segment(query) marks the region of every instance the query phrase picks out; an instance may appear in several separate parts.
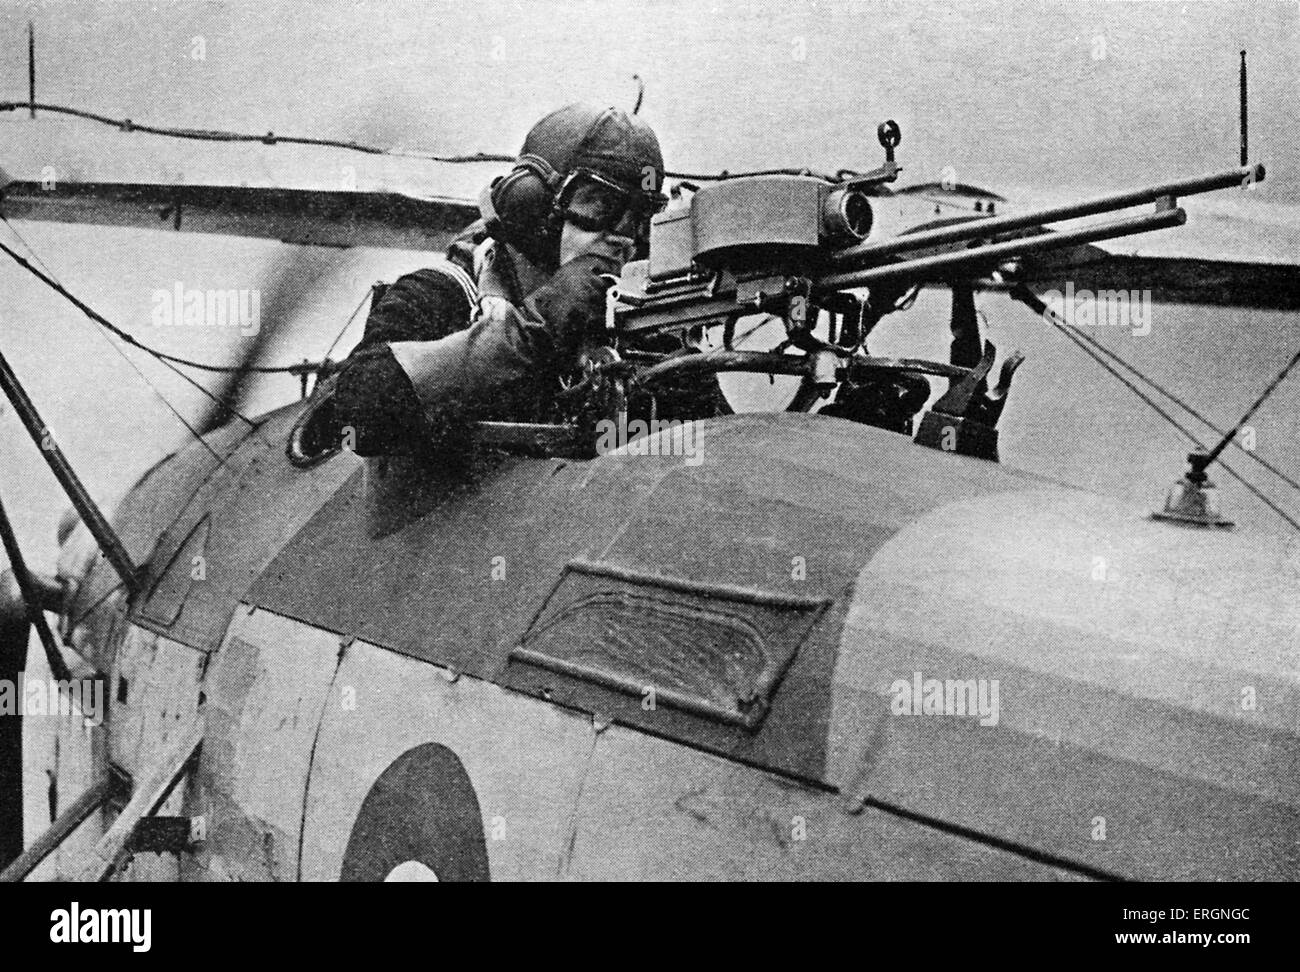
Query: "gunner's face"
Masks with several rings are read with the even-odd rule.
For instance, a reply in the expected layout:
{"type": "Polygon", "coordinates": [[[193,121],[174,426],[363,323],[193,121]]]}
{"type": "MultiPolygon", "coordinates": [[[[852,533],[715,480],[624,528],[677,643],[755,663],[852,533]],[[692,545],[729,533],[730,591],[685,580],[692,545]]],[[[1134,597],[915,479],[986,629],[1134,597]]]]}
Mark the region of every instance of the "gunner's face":
{"type": "Polygon", "coordinates": [[[568,221],[564,223],[561,235],[559,260],[561,265],[576,257],[599,247],[611,248],[614,253],[621,254],[620,265],[631,258],[634,247],[634,235],[636,231],[635,218],[629,212],[613,230],[587,231],[568,221]]]}

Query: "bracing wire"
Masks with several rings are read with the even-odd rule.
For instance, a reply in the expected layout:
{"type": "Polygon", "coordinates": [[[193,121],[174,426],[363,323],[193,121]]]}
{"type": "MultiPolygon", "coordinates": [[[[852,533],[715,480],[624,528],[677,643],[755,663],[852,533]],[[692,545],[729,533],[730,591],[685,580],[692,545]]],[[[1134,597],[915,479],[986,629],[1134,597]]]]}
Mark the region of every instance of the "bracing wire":
{"type": "Polygon", "coordinates": [[[4,243],[0,242],[0,250],[21,266],[75,306],[87,317],[127,343],[153,356],[212,401],[243,421],[251,427],[256,427],[256,423],[225,402],[197,381],[177,368],[173,356],[165,355],[147,346],[110,322],[83,302],[50,276],[42,272],[4,243]]]}
{"type": "Polygon", "coordinates": [[[370,293],[366,292],[363,296],[351,314],[337,333],[322,358],[322,363],[328,361],[331,355],[349,328],[351,326],[370,299],[370,293]]]}
{"type": "Polygon", "coordinates": [[[1221,440],[1209,454],[1209,462],[1216,460],[1229,443],[1235,441],[1237,435],[1246,424],[1280,386],[1292,370],[1300,361],[1300,349],[1293,356],[1262,392],[1237,423],[1233,429],[1224,434],[1221,440]]]}
{"type": "Polygon", "coordinates": [[[137,132],[167,137],[201,141],[235,143],[291,144],[335,148],[367,154],[407,157],[445,163],[504,162],[514,161],[514,156],[488,153],[443,156],[432,154],[403,152],[346,140],[309,137],[276,135],[272,132],[260,135],[218,130],[184,128],[137,123],[128,118],[116,119],[73,107],[41,103],[31,105],[27,102],[0,102],[0,111],[35,110],[71,116],[116,128],[124,132],[137,132]]]}
{"type": "MultiPolygon", "coordinates": [[[[99,333],[109,345],[136,373],[158,399],[186,430],[194,438],[220,463],[224,465],[224,461],[201,436],[198,432],[170,401],[110,337],[101,329],[99,333]]],[[[7,219],[3,221],[24,245],[35,261],[40,263],[53,280],[53,272],[44,262],[32,246],[17,231],[7,219]]],[[[174,367],[167,365],[173,371],[211,397],[211,393],[174,367]]]]}
{"type": "MultiPolygon", "coordinates": [[[[480,152],[466,154],[442,155],[393,149],[346,140],[298,136],[276,135],[273,131],[262,135],[222,130],[188,128],[138,123],[129,118],[117,119],[81,109],[54,104],[5,101],[0,103],[0,112],[35,110],[70,116],[115,128],[123,132],[136,132],[171,138],[212,142],[237,143],[259,143],[267,145],[303,145],[338,149],[376,156],[404,158],[448,164],[512,163],[517,159],[513,154],[480,152]]],[[[694,181],[718,181],[745,176],[768,175],[812,175],[830,181],[842,181],[831,175],[817,173],[801,166],[740,172],[694,173],[667,171],[666,176],[676,179],[694,181]]]]}
{"type": "MultiPolygon", "coordinates": [[[[1113,367],[1098,353],[1091,348],[1073,328],[1056,321],[1053,315],[1047,315],[1049,322],[1105,370],[1119,381],[1198,448],[1203,450],[1205,446],[1198,436],[1171,415],[1133,383],[1113,367]]],[[[1221,468],[1292,527],[1300,532],[1300,522],[1291,515],[1240,474],[1225,463],[1220,462],[1221,468]]]]}
{"type": "MultiPolygon", "coordinates": [[[[1097,350],[1195,419],[1205,425],[1218,437],[1229,440],[1236,448],[1294,489],[1300,492],[1300,483],[1255,452],[1237,441],[1237,435],[1246,419],[1239,423],[1231,434],[1226,433],[1202,413],[1129,363],[1116,353],[1091,336],[1076,329],[1075,333],[1097,350]]],[[[1294,366],[1294,359],[1289,367],[1294,366]]]]}
{"type": "Polygon", "coordinates": [[[100,329],[99,334],[133,370],[193,438],[200,443],[207,452],[221,465],[225,464],[224,460],[169,400],[161,392],[150,380],[139,367],[111,338],[108,334],[100,329]]]}

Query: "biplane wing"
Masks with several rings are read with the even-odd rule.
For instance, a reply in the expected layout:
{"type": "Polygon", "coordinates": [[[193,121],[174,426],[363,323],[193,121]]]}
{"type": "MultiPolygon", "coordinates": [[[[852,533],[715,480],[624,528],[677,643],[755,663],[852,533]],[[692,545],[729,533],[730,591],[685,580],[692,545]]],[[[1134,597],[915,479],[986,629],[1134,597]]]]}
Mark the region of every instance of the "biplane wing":
{"type": "MultiPolygon", "coordinates": [[[[1244,191],[1182,200],[1189,213],[1188,223],[1177,232],[1109,241],[1065,253],[1047,254],[1029,269],[1027,284],[1058,287],[1067,275],[1076,289],[1150,291],[1156,301],[1287,310],[1300,309],[1300,207],[1260,200],[1244,191]]],[[[1034,207],[1044,200],[1028,192],[1018,196],[1034,207]]]]}
{"type": "MultiPolygon", "coordinates": [[[[306,247],[440,254],[479,214],[473,200],[478,188],[500,167],[500,163],[455,164],[369,150],[298,144],[267,135],[264,143],[164,138],[44,113],[34,121],[0,114],[0,132],[11,133],[0,171],[0,218],[263,238],[306,247]]],[[[305,249],[287,251],[267,266],[261,286],[263,314],[272,323],[239,348],[233,367],[255,366],[310,289],[301,285],[319,276],[326,264],[305,249]]],[[[247,395],[248,376],[232,371],[210,391],[213,399],[234,406],[247,395]]],[[[201,432],[230,417],[228,409],[209,405],[196,423],[201,432]]]]}
{"type": "Polygon", "coordinates": [[[291,189],[214,185],[165,185],[134,183],[62,183],[47,189],[39,183],[18,181],[3,187],[3,213],[7,219],[41,220],[270,238],[287,243],[334,247],[359,246],[437,251],[478,216],[477,208],[464,200],[413,197],[395,193],[291,189]]]}
{"type": "MultiPolygon", "coordinates": [[[[1236,196],[1190,197],[1178,201],[1189,212],[1188,222],[1175,233],[1152,233],[1099,242],[1039,254],[1019,266],[1019,280],[1038,289],[1062,289],[1067,281],[1078,291],[1132,290],[1149,291],[1156,302],[1289,310],[1300,308],[1300,207],[1262,200],[1244,191],[1236,196]]],[[[1094,188],[1063,192],[1023,186],[1007,190],[1007,197],[981,188],[959,184],[949,189],[939,184],[929,183],[901,188],[893,196],[878,200],[894,232],[907,233],[983,218],[1052,207],[1100,193],[1094,188]]],[[[1003,287],[1001,280],[985,279],[981,284],[990,290],[1003,287]]]]}
{"type": "MultiPolygon", "coordinates": [[[[267,144],[170,142],[162,161],[141,162],[139,135],[59,119],[9,120],[0,124],[23,125],[23,148],[0,169],[0,212],[8,219],[44,220],[270,238],[289,243],[336,247],[358,246],[439,251],[479,214],[473,199],[503,163],[451,164],[413,155],[379,155],[278,143],[268,134],[267,144]],[[41,164],[43,158],[65,160],[54,167],[41,164]]],[[[1300,207],[1264,201],[1243,193],[1239,198],[1182,199],[1193,219],[1176,234],[1152,234],[1079,246],[1038,255],[1020,267],[1020,280],[1038,288],[1060,287],[1068,279],[1078,289],[1150,290],[1156,301],[1280,309],[1300,307],[1300,207]]],[[[880,236],[911,232],[955,222],[1045,207],[1090,194],[1018,186],[1003,195],[975,186],[926,183],[904,187],[874,200],[880,236]]],[[[1002,281],[987,278],[982,284],[997,289],[1002,281]]]]}
{"type": "Polygon", "coordinates": [[[0,211],[6,219],[38,220],[270,238],[297,244],[440,250],[479,214],[472,200],[486,174],[484,165],[461,166],[296,145],[167,142],[167,151],[142,158],[140,136],[57,119],[29,121],[4,119],[0,125],[22,129],[22,138],[12,139],[0,173],[0,211]]]}

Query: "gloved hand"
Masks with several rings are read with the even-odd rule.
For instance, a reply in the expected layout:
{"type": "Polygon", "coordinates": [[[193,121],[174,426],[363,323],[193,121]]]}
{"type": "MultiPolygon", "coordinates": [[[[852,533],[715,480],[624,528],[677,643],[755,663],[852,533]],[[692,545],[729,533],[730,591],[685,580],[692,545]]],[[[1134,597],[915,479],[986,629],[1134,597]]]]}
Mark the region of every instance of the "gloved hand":
{"type": "Polygon", "coordinates": [[[570,360],[575,358],[585,339],[603,335],[607,289],[611,286],[605,275],[618,276],[632,249],[632,241],[620,236],[606,234],[597,238],[590,247],[561,266],[547,283],[535,290],[524,302],[526,309],[547,323],[558,358],[570,360]]]}

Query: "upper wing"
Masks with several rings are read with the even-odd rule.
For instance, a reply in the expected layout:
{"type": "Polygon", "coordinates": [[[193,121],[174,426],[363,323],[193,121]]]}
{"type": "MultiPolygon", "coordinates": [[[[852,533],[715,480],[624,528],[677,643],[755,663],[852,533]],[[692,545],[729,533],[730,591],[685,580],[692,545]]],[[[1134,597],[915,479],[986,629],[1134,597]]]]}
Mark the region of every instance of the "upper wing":
{"type": "Polygon", "coordinates": [[[0,124],[7,136],[0,171],[0,210],[7,219],[45,220],[273,238],[290,243],[330,246],[365,246],[440,251],[477,216],[476,191],[501,164],[449,165],[420,159],[357,153],[341,149],[297,145],[175,141],[45,116],[32,120],[7,117],[0,124]]]}
{"type": "MultiPolygon", "coordinates": [[[[491,176],[483,165],[455,165],[306,145],[177,141],[44,116],[32,121],[9,116],[0,121],[3,149],[0,173],[0,217],[268,238],[295,245],[441,252],[479,215],[472,188],[491,176]]],[[[266,269],[259,291],[267,325],[239,347],[209,390],[213,401],[192,424],[203,432],[226,420],[230,413],[216,401],[237,407],[251,378],[246,369],[259,364],[265,349],[311,291],[323,265],[308,249],[296,249],[277,256],[266,269]]]]}
{"type": "Polygon", "coordinates": [[[1155,300],[1198,304],[1300,310],[1300,207],[1259,200],[1251,191],[1231,190],[1179,201],[1188,212],[1188,223],[1174,230],[1109,241],[1056,254],[1048,254],[1026,268],[1026,281],[1036,286],[1060,287],[1067,278],[1078,289],[1111,289],[1150,290],[1155,300]]]}
{"type": "MultiPolygon", "coordinates": [[[[1177,228],[1044,253],[1022,261],[1018,278],[1037,288],[1063,288],[1068,280],[1076,290],[1150,290],[1155,301],[1294,310],[1300,308],[1300,207],[1263,201],[1246,191],[1228,191],[1178,200],[1188,213],[1187,224],[1177,228]]],[[[1013,203],[986,191],[949,193],[940,187],[926,186],[875,201],[886,212],[886,231],[905,233],[965,220],[1034,210],[1103,194],[1098,192],[1050,193],[1034,190],[1016,190],[1013,203]]],[[[996,289],[1002,282],[989,278],[981,284],[996,289]]]]}
{"type": "Polygon", "coordinates": [[[7,219],[43,220],[271,238],[288,243],[327,246],[362,246],[439,251],[478,216],[477,207],[461,199],[419,198],[388,192],[286,189],[214,185],[172,185],[102,182],[56,182],[52,186],[29,181],[14,181],[0,187],[0,210],[7,219]]]}

